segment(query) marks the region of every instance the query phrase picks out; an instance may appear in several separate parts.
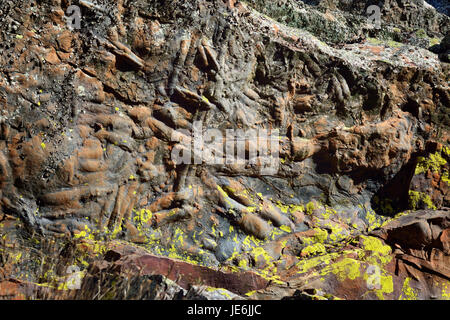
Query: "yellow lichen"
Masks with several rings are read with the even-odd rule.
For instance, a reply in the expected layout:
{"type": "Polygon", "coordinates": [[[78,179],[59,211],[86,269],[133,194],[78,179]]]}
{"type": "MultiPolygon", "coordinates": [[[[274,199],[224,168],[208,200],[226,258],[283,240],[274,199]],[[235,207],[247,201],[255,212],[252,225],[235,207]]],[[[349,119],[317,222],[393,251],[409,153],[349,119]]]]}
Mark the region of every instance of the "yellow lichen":
{"type": "Polygon", "coordinates": [[[311,215],[315,209],[315,206],[313,202],[310,202],[306,204],[306,213],[309,215],[311,215]]]}
{"type": "Polygon", "coordinates": [[[428,158],[423,157],[419,157],[417,165],[415,171],[415,175],[416,175],[427,172],[429,169],[433,172],[439,172],[442,166],[444,166],[447,162],[442,156],[440,151],[435,152],[437,153],[431,154],[430,154],[428,158]]]}
{"type": "Polygon", "coordinates": [[[312,245],[310,245],[302,249],[301,254],[303,256],[315,255],[323,253],[326,253],[326,249],[324,245],[320,243],[316,243],[312,245]]]}
{"type": "Polygon", "coordinates": [[[264,262],[268,264],[273,261],[274,258],[269,255],[264,248],[260,247],[255,247],[251,252],[251,253],[254,258],[256,262],[261,261],[260,256],[264,261],[264,262]]]}
{"type": "Polygon", "coordinates": [[[253,295],[258,291],[254,290],[252,291],[248,291],[250,292],[245,293],[245,295],[250,297],[251,296],[253,295]]]}
{"type": "Polygon", "coordinates": [[[388,294],[393,292],[393,281],[392,276],[388,275],[386,276],[382,275],[380,278],[380,281],[381,289],[374,290],[377,296],[380,300],[384,300],[384,294],[388,294]]]}
{"type": "Polygon", "coordinates": [[[439,150],[433,154],[430,154],[427,158],[423,157],[419,157],[417,165],[415,171],[415,175],[425,173],[429,170],[434,173],[439,173],[442,181],[447,182],[445,183],[450,184],[450,173],[448,167],[446,167],[447,163],[446,159],[450,158],[450,148],[444,146],[439,150]]]}
{"type": "Polygon", "coordinates": [[[288,233],[292,232],[292,231],[290,227],[285,225],[281,225],[280,228],[282,230],[288,233]]]}
{"type": "Polygon", "coordinates": [[[436,210],[437,209],[435,205],[434,205],[430,196],[425,193],[417,191],[411,190],[409,190],[409,205],[411,209],[415,210],[420,209],[421,205],[425,205],[430,209],[436,210]]]}
{"type": "Polygon", "coordinates": [[[392,251],[390,246],[388,245],[384,245],[382,241],[379,239],[374,237],[368,236],[360,236],[363,240],[362,247],[366,250],[372,251],[379,254],[383,256],[389,255],[392,251]]]}
{"type": "Polygon", "coordinates": [[[404,281],[402,289],[402,292],[399,298],[399,300],[417,300],[417,293],[410,285],[411,278],[407,277],[404,281]]]}

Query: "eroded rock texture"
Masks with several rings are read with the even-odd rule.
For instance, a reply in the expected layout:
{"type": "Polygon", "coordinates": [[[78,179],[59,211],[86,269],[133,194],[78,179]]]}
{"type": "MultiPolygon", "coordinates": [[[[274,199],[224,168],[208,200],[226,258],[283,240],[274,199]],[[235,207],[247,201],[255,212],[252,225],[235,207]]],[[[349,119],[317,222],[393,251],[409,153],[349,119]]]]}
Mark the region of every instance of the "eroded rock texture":
{"type": "Polygon", "coordinates": [[[372,1],[265,1],[203,0],[129,1],[85,0],[5,1],[0,2],[0,215],[1,225],[0,296],[4,298],[106,298],[189,299],[201,296],[210,299],[320,299],[444,299],[449,297],[449,164],[450,158],[449,17],[422,1],[381,1],[381,28],[374,27],[365,11],[372,1]],[[225,130],[278,129],[281,148],[277,173],[261,174],[261,162],[210,164],[205,162],[177,165],[171,156],[181,132],[188,133],[199,120],[206,128],[225,130]],[[80,29],[72,28],[67,8],[73,3],[81,9],[80,29]],[[68,283],[67,266],[76,267],[82,289],[73,289],[68,283]],[[108,291],[112,280],[135,288],[130,292],[108,291]]]}

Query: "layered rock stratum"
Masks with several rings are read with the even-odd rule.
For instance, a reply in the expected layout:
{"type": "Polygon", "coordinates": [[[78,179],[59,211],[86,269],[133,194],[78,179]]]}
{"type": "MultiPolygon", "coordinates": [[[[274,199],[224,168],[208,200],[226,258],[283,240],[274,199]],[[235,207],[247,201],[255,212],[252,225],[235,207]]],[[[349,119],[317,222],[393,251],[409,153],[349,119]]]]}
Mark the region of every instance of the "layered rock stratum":
{"type": "MultiPolygon", "coordinates": [[[[0,0],[0,299],[450,299],[450,176],[450,93],[449,88],[450,20],[445,1],[399,0],[371,1],[322,0],[312,1],[163,0],[159,1],[63,0],[0,0]],[[276,172],[264,173],[262,161],[214,164],[205,161],[179,164],[172,158],[182,136],[200,122],[225,134],[226,130],[278,130],[279,155],[276,172]],[[71,4],[80,9],[79,29],[68,11],[71,4]],[[380,6],[379,25],[367,9],[372,5],[380,6]]],[[[254,140],[245,142],[248,153],[254,140]]]]}

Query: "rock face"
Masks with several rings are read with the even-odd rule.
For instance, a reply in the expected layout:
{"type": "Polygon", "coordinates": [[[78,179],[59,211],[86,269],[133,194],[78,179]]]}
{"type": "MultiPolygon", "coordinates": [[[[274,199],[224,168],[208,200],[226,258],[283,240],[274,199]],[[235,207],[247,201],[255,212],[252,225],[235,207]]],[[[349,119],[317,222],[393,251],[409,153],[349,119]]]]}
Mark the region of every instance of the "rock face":
{"type": "Polygon", "coordinates": [[[1,1],[0,6],[0,241],[0,298],[106,298],[189,299],[193,298],[270,299],[336,298],[347,299],[444,299],[449,297],[449,218],[450,104],[448,50],[450,18],[423,1],[380,1],[380,26],[366,13],[371,1],[223,1],[219,0],[113,1],[1,1]],[[203,155],[216,155],[216,164],[196,154],[190,133],[214,128],[218,142],[244,140],[245,158],[243,163],[225,161],[228,151],[212,143],[203,146],[203,155]],[[276,143],[281,148],[268,174],[260,150],[252,155],[251,148],[263,146],[260,140],[238,134],[260,129],[276,132],[276,143]],[[136,288],[130,293],[106,290],[112,280],[136,288]],[[77,271],[79,289],[71,287],[67,267],[77,271]],[[67,8],[73,3],[80,9],[79,27],[67,8]],[[180,163],[173,157],[181,148],[188,161],[180,163]],[[97,294],[92,291],[95,286],[106,289],[97,294]]]}

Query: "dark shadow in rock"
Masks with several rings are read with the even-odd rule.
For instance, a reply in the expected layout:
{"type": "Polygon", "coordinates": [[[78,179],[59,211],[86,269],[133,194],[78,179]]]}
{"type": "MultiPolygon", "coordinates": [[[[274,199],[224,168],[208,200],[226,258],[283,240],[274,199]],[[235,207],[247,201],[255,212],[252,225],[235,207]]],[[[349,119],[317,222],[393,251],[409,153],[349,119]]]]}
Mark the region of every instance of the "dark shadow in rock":
{"type": "Polygon", "coordinates": [[[371,206],[377,214],[384,216],[392,216],[399,212],[409,209],[408,203],[409,195],[409,188],[417,163],[416,157],[415,157],[404,165],[400,171],[396,174],[394,178],[390,181],[376,193],[375,193],[371,199],[371,206]]]}
{"type": "Polygon", "coordinates": [[[316,165],[316,172],[319,174],[333,174],[338,172],[337,165],[336,161],[335,160],[332,156],[327,149],[323,149],[313,155],[312,158],[314,162],[316,165]]]}
{"type": "Polygon", "coordinates": [[[116,62],[115,66],[117,69],[118,70],[122,72],[130,72],[135,71],[137,70],[137,66],[128,59],[125,58],[119,55],[116,55],[116,62]]]}
{"type": "Polygon", "coordinates": [[[403,111],[411,113],[414,117],[418,118],[419,116],[419,110],[420,106],[418,102],[411,98],[408,98],[408,99],[407,103],[402,106],[401,108],[403,111]]]}
{"type": "Polygon", "coordinates": [[[320,0],[303,0],[301,1],[309,5],[316,6],[320,4],[320,0]]]}

